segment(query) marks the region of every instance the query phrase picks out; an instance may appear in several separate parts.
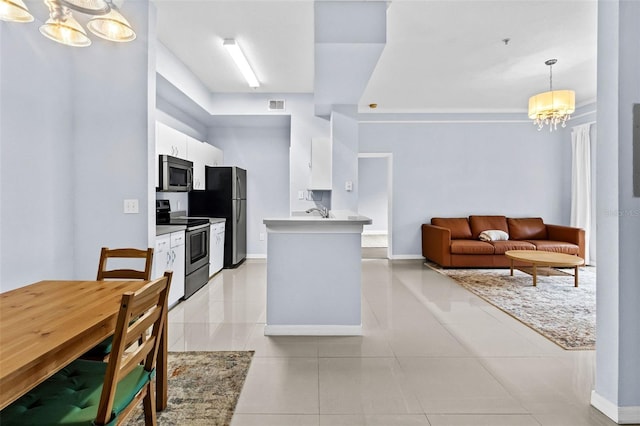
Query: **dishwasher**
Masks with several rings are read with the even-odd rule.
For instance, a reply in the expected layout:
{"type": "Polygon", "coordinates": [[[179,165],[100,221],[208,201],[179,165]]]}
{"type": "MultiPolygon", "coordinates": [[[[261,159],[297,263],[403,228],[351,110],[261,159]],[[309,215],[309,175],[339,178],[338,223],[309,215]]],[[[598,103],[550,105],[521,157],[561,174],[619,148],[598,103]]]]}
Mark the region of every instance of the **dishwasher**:
{"type": "Polygon", "coordinates": [[[210,269],[209,273],[212,277],[223,268],[224,260],[224,252],[225,230],[225,222],[211,223],[210,242],[210,269]]]}

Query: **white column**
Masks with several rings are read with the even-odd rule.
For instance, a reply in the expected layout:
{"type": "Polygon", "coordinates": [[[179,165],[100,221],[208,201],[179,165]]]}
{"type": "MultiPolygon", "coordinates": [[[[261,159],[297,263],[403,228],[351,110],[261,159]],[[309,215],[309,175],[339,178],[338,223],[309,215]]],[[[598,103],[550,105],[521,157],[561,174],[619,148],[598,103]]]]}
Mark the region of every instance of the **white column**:
{"type": "Polygon", "coordinates": [[[640,2],[632,0],[600,0],[598,10],[598,49],[597,184],[597,254],[598,262],[596,381],[591,401],[592,405],[620,424],[640,423],[640,312],[638,308],[640,297],[640,199],[633,196],[633,174],[632,109],[634,103],[640,103],[640,58],[638,54],[640,34],[637,18],[640,14],[640,2]]]}

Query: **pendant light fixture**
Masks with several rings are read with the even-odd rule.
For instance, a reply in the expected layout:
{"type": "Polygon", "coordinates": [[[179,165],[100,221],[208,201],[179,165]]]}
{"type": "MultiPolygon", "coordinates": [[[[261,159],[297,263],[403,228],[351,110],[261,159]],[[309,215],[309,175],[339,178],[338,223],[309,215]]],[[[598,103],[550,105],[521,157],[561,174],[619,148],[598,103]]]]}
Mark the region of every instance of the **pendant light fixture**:
{"type": "Polygon", "coordinates": [[[538,126],[538,130],[541,130],[545,125],[549,125],[550,131],[557,130],[557,126],[560,122],[562,127],[566,127],[566,121],[570,119],[572,114],[575,110],[575,92],[571,90],[553,90],[552,81],[552,66],[557,63],[557,59],[550,59],[544,62],[549,66],[550,74],[550,90],[547,92],[540,93],[529,98],[528,117],[533,120],[533,124],[538,126]]]}
{"type": "MultiPolygon", "coordinates": [[[[136,35],[132,27],[127,20],[118,10],[111,0],[43,0],[49,9],[50,17],[40,28],[40,32],[48,38],[59,43],[75,47],[83,47],[88,46],[92,43],[85,31],[72,15],[72,11],[95,16],[88,23],[89,30],[94,34],[109,41],[126,42],[134,40],[136,35]]],[[[22,0],[0,0],[0,20],[15,22],[30,22],[35,20],[22,0]]]]}
{"type": "Polygon", "coordinates": [[[22,0],[0,0],[0,20],[11,22],[32,22],[34,19],[28,10],[25,4],[22,0]]]}

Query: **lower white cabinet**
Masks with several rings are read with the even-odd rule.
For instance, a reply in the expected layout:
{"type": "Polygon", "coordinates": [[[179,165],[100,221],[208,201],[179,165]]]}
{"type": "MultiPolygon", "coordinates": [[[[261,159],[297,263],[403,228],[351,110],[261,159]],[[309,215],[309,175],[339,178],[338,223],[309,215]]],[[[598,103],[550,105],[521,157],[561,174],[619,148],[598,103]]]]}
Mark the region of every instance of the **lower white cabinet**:
{"type": "Polygon", "coordinates": [[[224,259],[224,249],[225,227],[225,222],[211,223],[210,230],[210,264],[209,271],[211,277],[222,269],[223,269],[224,259]]]}
{"type": "Polygon", "coordinates": [[[169,307],[175,304],[184,296],[185,266],[185,230],[157,236],[154,254],[153,279],[158,278],[162,276],[166,270],[173,270],[173,275],[168,299],[169,307]]]}

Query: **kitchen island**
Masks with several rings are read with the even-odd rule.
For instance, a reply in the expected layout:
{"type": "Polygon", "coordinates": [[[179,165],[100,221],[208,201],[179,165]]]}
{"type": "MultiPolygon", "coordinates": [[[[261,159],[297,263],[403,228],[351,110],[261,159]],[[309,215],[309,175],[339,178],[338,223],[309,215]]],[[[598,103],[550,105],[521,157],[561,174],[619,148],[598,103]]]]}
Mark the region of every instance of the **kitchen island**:
{"type": "Polygon", "coordinates": [[[361,306],[361,237],[363,226],[372,223],[370,218],[347,212],[334,211],[329,218],[311,215],[295,214],[286,218],[264,219],[268,235],[267,246],[267,312],[265,335],[362,335],[361,306]]]}

